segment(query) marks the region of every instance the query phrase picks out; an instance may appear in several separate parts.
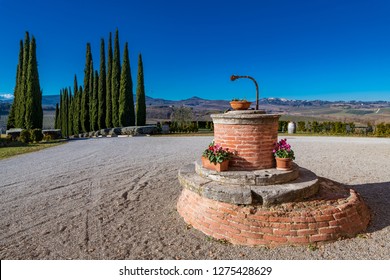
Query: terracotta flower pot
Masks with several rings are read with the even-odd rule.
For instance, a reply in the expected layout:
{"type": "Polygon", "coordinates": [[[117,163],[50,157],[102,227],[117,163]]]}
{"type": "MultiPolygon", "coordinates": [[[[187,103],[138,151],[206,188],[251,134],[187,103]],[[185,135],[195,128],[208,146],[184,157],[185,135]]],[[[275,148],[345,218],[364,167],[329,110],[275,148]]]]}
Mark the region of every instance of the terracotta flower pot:
{"type": "Polygon", "coordinates": [[[228,170],[229,160],[226,160],[221,163],[217,163],[215,164],[209,161],[208,158],[204,157],[202,157],[202,166],[207,169],[214,170],[219,172],[223,171],[227,171],[228,170]]]}
{"type": "Polygon", "coordinates": [[[237,110],[246,110],[250,107],[251,103],[252,102],[244,101],[231,101],[230,104],[232,108],[232,109],[237,110]]]}
{"type": "Polygon", "coordinates": [[[280,158],[276,157],[276,169],[279,170],[285,170],[283,171],[291,170],[292,168],[292,159],[290,158],[280,158]]]}

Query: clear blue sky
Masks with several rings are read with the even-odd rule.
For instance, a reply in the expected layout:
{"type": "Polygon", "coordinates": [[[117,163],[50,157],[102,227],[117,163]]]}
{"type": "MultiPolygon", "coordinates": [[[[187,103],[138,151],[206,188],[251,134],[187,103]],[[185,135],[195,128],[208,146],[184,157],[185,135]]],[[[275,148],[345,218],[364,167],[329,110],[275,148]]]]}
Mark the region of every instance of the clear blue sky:
{"type": "Polygon", "coordinates": [[[24,38],[25,30],[37,39],[37,53],[41,86],[45,95],[58,94],[61,88],[73,85],[73,78],[76,73],[80,84],[83,80],[86,42],[91,42],[95,69],[99,67],[100,38],[108,39],[108,34],[118,28],[122,55],[125,42],[129,43],[130,58],[133,80],[136,80],[138,52],[143,54],[146,94],[151,97],[177,100],[196,96],[212,99],[246,98],[250,100],[255,99],[255,90],[252,81],[246,79],[230,82],[230,74],[251,75],[258,81],[260,88],[260,97],[276,97],[292,99],[353,100],[381,100],[390,101],[390,1],[384,0],[351,1],[331,0],[292,1],[282,0],[251,0],[245,1],[217,0],[177,1],[127,0],[68,0],[52,1],[0,0],[0,93],[13,93],[20,40],[24,38]]]}

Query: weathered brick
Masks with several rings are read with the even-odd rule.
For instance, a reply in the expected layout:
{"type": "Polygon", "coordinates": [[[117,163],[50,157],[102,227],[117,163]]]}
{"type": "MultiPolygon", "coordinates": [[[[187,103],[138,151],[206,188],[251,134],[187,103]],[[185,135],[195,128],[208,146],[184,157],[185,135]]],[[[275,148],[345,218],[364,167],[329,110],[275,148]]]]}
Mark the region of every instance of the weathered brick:
{"type": "Polygon", "coordinates": [[[273,234],[273,229],[269,227],[263,227],[262,229],[261,227],[258,231],[259,233],[268,234],[273,234]]]}
{"type": "Polygon", "coordinates": [[[246,244],[250,246],[261,246],[268,245],[269,243],[268,241],[261,239],[255,239],[249,238],[246,240],[246,244]]]}
{"type": "Polygon", "coordinates": [[[250,226],[245,224],[232,222],[231,224],[230,222],[230,226],[239,230],[241,231],[245,230],[243,231],[250,231],[251,229],[251,227],[250,226]]]}
{"type": "Polygon", "coordinates": [[[300,223],[298,224],[292,224],[290,225],[291,229],[296,230],[304,229],[308,229],[309,228],[308,223],[300,223]]]}
{"type": "Polygon", "coordinates": [[[269,235],[265,235],[263,236],[264,240],[267,240],[272,241],[278,243],[283,243],[287,242],[287,238],[285,237],[279,236],[269,235]]]}
{"type": "Polygon", "coordinates": [[[316,242],[327,241],[332,239],[332,235],[326,234],[319,234],[317,235],[313,235],[309,237],[310,242],[316,242]]]}
{"type": "Polygon", "coordinates": [[[229,241],[234,244],[246,244],[247,238],[241,235],[235,234],[231,232],[227,232],[226,235],[227,236],[229,241]]]}
{"type": "Polygon", "coordinates": [[[318,233],[318,231],[314,229],[303,229],[301,230],[297,230],[297,235],[300,236],[304,236],[316,234],[318,233]]]}
{"type": "Polygon", "coordinates": [[[325,221],[329,221],[334,220],[334,219],[333,215],[322,215],[320,216],[316,216],[314,217],[317,222],[325,221]]]}
{"type": "Polygon", "coordinates": [[[312,217],[292,217],[292,222],[299,223],[306,223],[315,222],[315,219],[312,217]]]}
{"type": "Polygon", "coordinates": [[[287,238],[289,243],[294,243],[292,244],[301,243],[309,243],[309,237],[305,236],[290,236],[287,238]]]}
{"type": "Polygon", "coordinates": [[[340,232],[340,228],[338,227],[327,227],[323,228],[319,228],[319,234],[333,234],[338,233],[340,232]]]}
{"type": "Polygon", "coordinates": [[[261,239],[263,238],[263,234],[259,233],[257,233],[246,231],[242,231],[240,234],[240,235],[248,238],[257,239],[261,239]]]}
{"type": "Polygon", "coordinates": [[[236,228],[234,228],[228,225],[222,225],[221,224],[220,229],[227,231],[226,232],[236,233],[234,234],[238,234],[242,231],[236,228]]]}
{"type": "Polygon", "coordinates": [[[325,221],[321,222],[313,223],[311,224],[315,224],[318,226],[314,228],[318,229],[317,228],[329,227],[329,222],[325,221]]]}
{"type": "Polygon", "coordinates": [[[268,216],[258,215],[255,215],[251,216],[251,220],[252,219],[260,221],[268,222],[269,221],[269,217],[268,216]]]}
{"type": "Polygon", "coordinates": [[[347,214],[344,212],[341,212],[333,214],[333,217],[337,220],[347,217],[347,214]]]}
{"type": "Polygon", "coordinates": [[[297,231],[295,230],[288,230],[278,229],[274,229],[273,232],[273,234],[280,236],[295,236],[297,235],[297,231]]]}

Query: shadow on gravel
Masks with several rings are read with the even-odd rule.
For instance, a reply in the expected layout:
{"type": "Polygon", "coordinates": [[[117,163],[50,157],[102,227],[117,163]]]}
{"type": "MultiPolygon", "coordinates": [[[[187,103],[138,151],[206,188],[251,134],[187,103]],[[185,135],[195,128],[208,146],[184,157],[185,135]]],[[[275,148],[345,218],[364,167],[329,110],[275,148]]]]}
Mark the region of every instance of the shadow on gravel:
{"type": "Polygon", "coordinates": [[[376,183],[347,186],[357,191],[362,197],[371,210],[372,215],[372,219],[369,226],[367,230],[369,232],[374,232],[390,226],[390,217],[389,213],[390,205],[390,182],[385,182],[381,183],[376,183]]]}

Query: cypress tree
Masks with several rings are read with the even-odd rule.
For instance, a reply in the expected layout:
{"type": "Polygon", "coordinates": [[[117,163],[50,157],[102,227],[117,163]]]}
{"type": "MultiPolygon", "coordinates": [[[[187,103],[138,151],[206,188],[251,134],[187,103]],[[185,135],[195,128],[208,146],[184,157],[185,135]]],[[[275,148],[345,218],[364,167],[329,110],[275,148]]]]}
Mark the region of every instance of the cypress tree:
{"type": "Polygon", "coordinates": [[[128,50],[128,43],[126,42],[124,51],[123,56],[123,61],[121,75],[120,87],[119,108],[119,118],[120,126],[134,126],[135,124],[134,106],[133,95],[133,86],[132,82],[130,66],[128,50]]]}
{"type": "Polygon", "coordinates": [[[101,129],[105,128],[106,114],[106,79],[105,58],[105,47],[104,40],[102,37],[101,41],[100,56],[99,82],[98,87],[98,128],[101,129]]]}
{"type": "Polygon", "coordinates": [[[90,69],[89,88],[89,94],[88,92],[89,100],[89,114],[90,126],[88,131],[92,131],[93,129],[93,111],[94,93],[93,91],[94,87],[94,75],[93,64],[91,63],[90,69]]]}
{"type": "Polygon", "coordinates": [[[90,72],[92,60],[92,57],[90,43],[87,43],[86,58],[86,62],[84,72],[84,88],[82,96],[81,105],[81,121],[82,131],[84,132],[88,132],[90,128],[89,109],[89,102],[90,82],[90,78],[91,76],[90,72]]]}
{"type": "Polygon", "coordinates": [[[19,83],[18,84],[18,101],[17,106],[15,112],[15,117],[16,127],[23,128],[25,128],[25,113],[26,101],[27,83],[28,65],[29,61],[30,41],[29,33],[27,32],[26,31],[25,36],[23,48],[23,58],[21,78],[19,83]]]}
{"type": "Polygon", "coordinates": [[[143,68],[142,55],[140,54],[139,53],[138,64],[137,86],[136,93],[136,125],[138,126],[142,126],[146,124],[146,101],[144,85],[144,79],[143,68]]]}
{"type": "Polygon", "coordinates": [[[78,135],[80,132],[80,97],[78,87],[77,77],[75,74],[74,79],[74,84],[73,89],[74,93],[73,106],[73,130],[75,135],[78,135]]]}
{"type": "Polygon", "coordinates": [[[108,50],[107,68],[106,83],[106,113],[105,122],[106,128],[108,128],[112,127],[112,101],[111,90],[112,90],[111,86],[112,78],[112,61],[113,57],[112,48],[112,40],[111,31],[109,35],[108,50]]]}
{"type": "Polygon", "coordinates": [[[61,122],[62,120],[61,126],[62,134],[64,137],[68,137],[69,136],[68,129],[68,93],[66,88],[62,90],[62,96],[61,117],[61,122]]]}
{"type": "Polygon", "coordinates": [[[114,44],[114,51],[112,69],[112,86],[111,84],[112,89],[111,93],[112,97],[112,122],[114,127],[120,126],[119,125],[119,112],[118,108],[119,102],[120,80],[121,71],[120,62],[119,38],[118,30],[117,28],[115,35],[114,44]]]}
{"type": "Polygon", "coordinates": [[[64,91],[65,90],[61,89],[60,94],[60,126],[61,132],[63,137],[66,137],[65,122],[66,122],[65,113],[66,112],[65,105],[65,100],[64,91]]]}
{"type": "Polygon", "coordinates": [[[28,69],[27,78],[26,104],[25,117],[25,127],[29,129],[39,128],[42,129],[43,112],[42,109],[42,93],[40,87],[38,69],[37,65],[36,52],[36,44],[35,39],[33,36],[30,44],[28,69]]]}
{"type": "Polygon", "coordinates": [[[23,42],[21,39],[20,43],[20,47],[16,75],[16,79],[14,91],[14,100],[8,117],[7,128],[8,129],[16,127],[16,123],[17,113],[19,112],[18,107],[20,103],[20,95],[22,79],[23,63],[23,53],[24,49],[23,46],[23,42]]]}
{"type": "Polygon", "coordinates": [[[79,117],[79,133],[83,133],[84,132],[82,126],[81,121],[82,101],[82,97],[84,93],[83,92],[83,88],[80,84],[78,92],[78,105],[77,105],[79,109],[80,112],[79,117]]]}
{"type": "Polygon", "coordinates": [[[67,108],[68,106],[68,134],[69,136],[74,134],[73,129],[73,102],[74,98],[73,98],[71,89],[69,86],[69,92],[67,108]]]}
{"type": "Polygon", "coordinates": [[[59,104],[57,103],[56,102],[55,118],[55,122],[54,127],[55,129],[59,129],[59,124],[60,118],[59,113],[60,115],[59,108],[59,104]]]}
{"type": "Polygon", "coordinates": [[[96,70],[95,73],[93,80],[93,88],[92,95],[93,97],[91,101],[92,106],[91,111],[92,112],[91,119],[91,131],[95,131],[98,130],[98,88],[99,78],[98,73],[96,70]]]}

